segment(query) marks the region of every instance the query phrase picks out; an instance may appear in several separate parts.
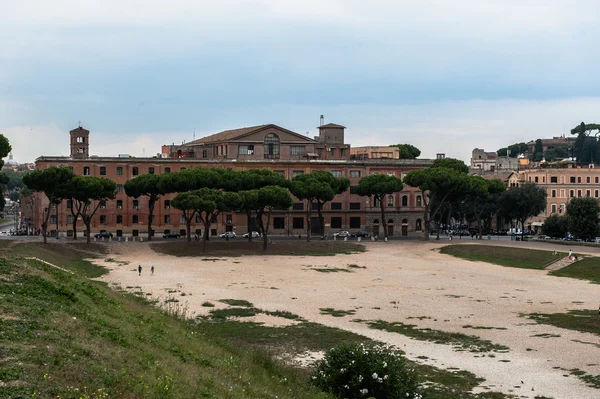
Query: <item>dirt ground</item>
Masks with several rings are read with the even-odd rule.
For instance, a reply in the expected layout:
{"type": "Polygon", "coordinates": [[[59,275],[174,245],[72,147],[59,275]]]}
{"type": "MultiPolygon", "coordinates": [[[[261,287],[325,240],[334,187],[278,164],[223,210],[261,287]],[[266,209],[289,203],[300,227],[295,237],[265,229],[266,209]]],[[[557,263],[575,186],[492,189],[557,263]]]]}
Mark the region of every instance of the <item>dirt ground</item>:
{"type": "Polygon", "coordinates": [[[548,276],[546,271],[512,268],[463,260],[440,254],[437,250],[441,243],[406,242],[368,243],[365,253],[325,257],[297,256],[249,256],[230,258],[177,257],[155,253],[146,243],[112,244],[115,253],[109,257],[130,264],[96,261],[111,270],[100,279],[126,287],[138,287],[156,297],[166,297],[168,290],[179,289],[187,294],[184,298],[189,310],[196,315],[206,314],[212,309],[200,306],[206,301],[215,302],[221,299],[242,299],[252,302],[255,307],[269,311],[286,310],[310,321],[351,331],[395,346],[405,351],[408,358],[443,368],[456,368],[469,371],[486,380],[481,387],[529,398],[539,395],[556,398],[599,398],[600,391],[590,387],[566,370],[579,369],[591,375],[600,375],[600,340],[598,336],[536,323],[520,315],[531,313],[557,313],[575,309],[597,309],[600,302],[600,287],[580,280],[548,276]],[[474,335],[511,348],[507,353],[497,353],[492,357],[466,351],[458,351],[451,346],[412,339],[400,334],[371,329],[366,324],[353,322],[354,319],[400,322],[445,331],[474,335]],[[342,317],[321,314],[320,308],[355,310],[355,314],[342,317]],[[353,272],[322,272],[314,269],[347,269],[353,272]],[[138,276],[137,265],[143,266],[142,276],[138,276]],[[350,263],[367,268],[347,268],[350,263]],[[156,267],[154,275],[149,274],[152,264],[156,267]],[[467,325],[486,329],[463,328],[467,325]]]}

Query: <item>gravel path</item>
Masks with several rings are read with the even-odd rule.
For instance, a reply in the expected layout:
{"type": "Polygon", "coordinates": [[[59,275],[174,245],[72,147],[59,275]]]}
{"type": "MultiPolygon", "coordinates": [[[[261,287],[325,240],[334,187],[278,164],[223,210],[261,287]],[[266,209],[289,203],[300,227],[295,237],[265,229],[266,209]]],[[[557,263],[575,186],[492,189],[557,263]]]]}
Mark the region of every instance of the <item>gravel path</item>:
{"type": "Polygon", "coordinates": [[[265,310],[286,310],[314,322],[355,332],[396,346],[404,350],[409,358],[443,368],[457,368],[469,371],[486,379],[482,386],[531,399],[538,395],[556,398],[600,398],[600,390],[589,387],[565,370],[580,369],[591,375],[600,375],[600,340],[597,335],[572,331],[536,323],[520,315],[524,313],[553,313],[576,309],[598,309],[600,298],[600,286],[578,280],[548,276],[547,271],[502,267],[480,262],[471,262],[440,254],[437,250],[443,243],[390,242],[386,243],[368,243],[368,251],[362,254],[338,255],[334,257],[260,256],[204,261],[199,258],[177,258],[155,253],[144,243],[117,244],[120,253],[111,257],[131,264],[102,263],[112,271],[101,280],[128,286],[139,286],[143,291],[165,296],[167,289],[179,287],[185,292],[189,309],[197,314],[206,314],[210,310],[201,306],[202,302],[227,298],[244,299],[265,310]],[[412,339],[400,334],[371,329],[365,323],[352,322],[356,319],[401,322],[439,330],[474,335],[511,348],[508,353],[493,353],[493,357],[457,350],[451,346],[412,339]],[[320,314],[319,308],[333,308],[341,310],[355,310],[355,314],[339,318],[320,314]],[[356,264],[367,269],[350,269],[352,273],[321,273],[314,268],[346,268],[350,264],[356,264]],[[134,270],[140,263],[145,270],[140,278],[134,270]],[[156,266],[155,276],[150,276],[150,265],[156,266]]]}

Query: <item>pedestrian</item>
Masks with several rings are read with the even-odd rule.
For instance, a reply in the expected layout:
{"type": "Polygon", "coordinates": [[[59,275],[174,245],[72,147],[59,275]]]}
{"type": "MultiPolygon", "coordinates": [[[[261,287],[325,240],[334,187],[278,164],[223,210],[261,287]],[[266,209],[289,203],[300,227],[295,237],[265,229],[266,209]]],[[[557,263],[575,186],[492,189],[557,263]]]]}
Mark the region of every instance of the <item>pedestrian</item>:
{"type": "Polygon", "coordinates": [[[154,273],[154,271],[155,269],[153,265],[151,267],[151,275],[155,274],[154,273]]]}
{"type": "Polygon", "coordinates": [[[572,258],[572,251],[570,248],[568,255],[568,259],[571,260],[572,258]]]}
{"type": "Polygon", "coordinates": [[[140,264],[138,267],[138,275],[141,276],[142,268],[142,267],[140,264]]]}

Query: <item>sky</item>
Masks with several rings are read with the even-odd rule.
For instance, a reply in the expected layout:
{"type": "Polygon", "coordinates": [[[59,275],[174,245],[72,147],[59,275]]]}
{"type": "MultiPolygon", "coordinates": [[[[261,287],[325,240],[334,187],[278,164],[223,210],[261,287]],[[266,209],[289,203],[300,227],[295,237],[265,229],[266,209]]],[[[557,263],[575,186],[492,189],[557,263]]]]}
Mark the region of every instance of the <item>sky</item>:
{"type": "Polygon", "coordinates": [[[105,156],[127,153],[136,156],[154,156],[163,144],[179,143],[227,129],[273,123],[302,134],[316,135],[320,114],[329,122],[346,125],[346,141],[354,146],[410,143],[421,149],[423,157],[434,157],[438,153],[468,161],[473,147],[493,151],[513,143],[566,134],[581,121],[600,124],[600,51],[600,2],[593,0],[288,0],[101,0],[0,0],[0,132],[11,141],[14,159],[20,162],[34,161],[37,157],[69,155],[69,131],[80,124],[91,131],[90,154],[105,156]]]}

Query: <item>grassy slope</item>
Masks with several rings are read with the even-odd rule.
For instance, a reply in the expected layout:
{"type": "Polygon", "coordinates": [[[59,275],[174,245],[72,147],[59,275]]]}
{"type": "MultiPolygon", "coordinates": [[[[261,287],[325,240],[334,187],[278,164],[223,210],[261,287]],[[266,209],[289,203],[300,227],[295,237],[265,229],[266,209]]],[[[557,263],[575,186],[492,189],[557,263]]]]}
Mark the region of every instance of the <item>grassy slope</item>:
{"type": "Polygon", "coordinates": [[[521,268],[536,269],[544,269],[548,264],[567,255],[563,253],[556,255],[549,251],[546,251],[496,246],[474,245],[448,245],[440,249],[441,253],[451,255],[465,259],[475,261],[481,261],[505,266],[521,268]]]}
{"type": "MultiPolygon", "coordinates": [[[[572,310],[567,313],[543,314],[534,313],[534,314],[525,315],[541,324],[549,324],[557,327],[600,335],[600,318],[598,315],[598,311],[594,309],[595,310],[572,310]]],[[[596,342],[595,345],[600,346],[600,342],[596,342]]]]}
{"type": "Polygon", "coordinates": [[[564,268],[552,272],[549,274],[561,277],[568,277],[587,280],[595,283],[600,284],[600,258],[596,257],[588,257],[569,265],[564,268]]]}
{"type": "Polygon", "coordinates": [[[203,244],[201,241],[188,243],[183,241],[168,243],[157,243],[151,244],[151,248],[157,252],[169,255],[178,256],[233,256],[256,255],[295,255],[318,256],[332,256],[338,254],[348,254],[358,252],[363,252],[365,249],[364,245],[354,243],[325,241],[314,241],[310,242],[302,241],[283,241],[270,244],[266,253],[262,252],[263,245],[261,241],[255,240],[252,242],[248,242],[243,239],[237,239],[229,241],[219,241],[219,239],[215,239],[207,243],[207,251],[203,253],[203,244]]]}

